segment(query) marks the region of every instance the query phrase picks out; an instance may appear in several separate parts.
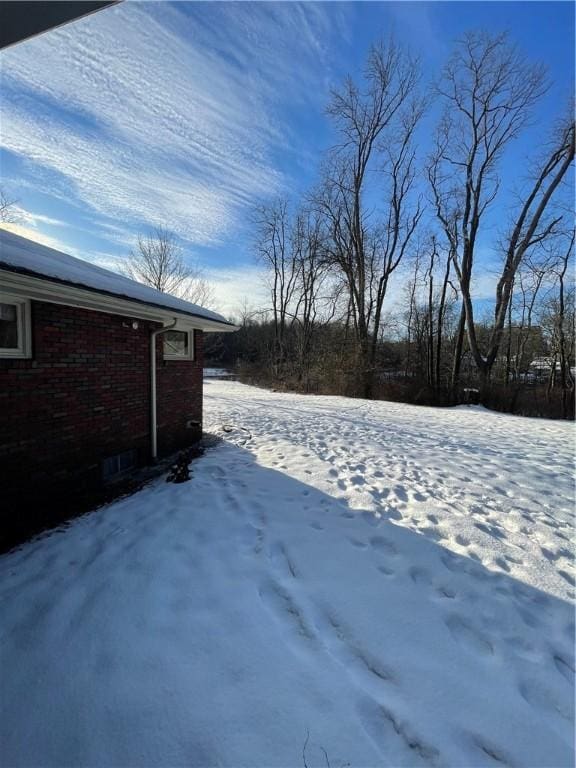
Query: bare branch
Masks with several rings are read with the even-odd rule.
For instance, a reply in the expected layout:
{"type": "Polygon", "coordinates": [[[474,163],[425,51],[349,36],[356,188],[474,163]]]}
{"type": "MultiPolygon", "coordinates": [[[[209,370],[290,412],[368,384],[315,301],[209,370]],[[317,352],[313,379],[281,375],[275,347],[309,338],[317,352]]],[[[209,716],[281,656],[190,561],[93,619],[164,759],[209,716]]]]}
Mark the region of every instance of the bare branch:
{"type": "Polygon", "coordinates": [[[10,196],[9,195],[4,188],[0,187],[0,224],[15,223],[19,218],[15,207],[18,201],[10,196]]]}
{"type": "Polygon", "coordinates": [[[120,266],[122,273],[134,280],[152,286],[158,290],[204,306],[212,305],[214,301],[214,289],[206,277],[203,269],[197,264],[191,264],[185,260],[182,250],[178,244],[175,235],[164,227],[159,227],[147,235],[140,235],[135,248],[127,259],[120,266]]]}

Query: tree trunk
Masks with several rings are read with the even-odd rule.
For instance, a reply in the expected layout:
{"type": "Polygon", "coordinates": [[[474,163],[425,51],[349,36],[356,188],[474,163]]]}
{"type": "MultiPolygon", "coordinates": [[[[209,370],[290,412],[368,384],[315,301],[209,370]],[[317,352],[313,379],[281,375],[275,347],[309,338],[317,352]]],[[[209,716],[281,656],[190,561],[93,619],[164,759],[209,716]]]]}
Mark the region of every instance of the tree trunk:
{"type": "Polygon", "coordinates": [[[462,303],[461,311],[458,326],[453,360],[451,386],[452,395],[455,395],[460,382],[460,373],[464,342],[466,317],[464,303],[462,303]]]}

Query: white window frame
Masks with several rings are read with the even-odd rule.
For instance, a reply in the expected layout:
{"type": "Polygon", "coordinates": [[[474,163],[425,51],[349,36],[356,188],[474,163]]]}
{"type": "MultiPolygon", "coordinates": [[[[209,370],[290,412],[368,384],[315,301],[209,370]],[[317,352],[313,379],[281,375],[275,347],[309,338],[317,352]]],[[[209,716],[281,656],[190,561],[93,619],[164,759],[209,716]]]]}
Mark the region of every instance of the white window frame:
{"type": "Polygon", "coordinates": [[[17,306],[17,320],[18,348],[8,348],[0,347],[0,358],[7,359],[22,359],[31,357],[31,323],[30,300],[6,294],[0,293],[0,303],[12,304],[17,306]]]}
{"type": "Polygon", "coordinates": [[[195,360],[195,343],[194,330],[186,330],[174,328],[170,331],[187,334],[188,338],[188,351],[182,354],[172,353],[167,353],[163,343],[163,359],[168,360],[195,360]]]}

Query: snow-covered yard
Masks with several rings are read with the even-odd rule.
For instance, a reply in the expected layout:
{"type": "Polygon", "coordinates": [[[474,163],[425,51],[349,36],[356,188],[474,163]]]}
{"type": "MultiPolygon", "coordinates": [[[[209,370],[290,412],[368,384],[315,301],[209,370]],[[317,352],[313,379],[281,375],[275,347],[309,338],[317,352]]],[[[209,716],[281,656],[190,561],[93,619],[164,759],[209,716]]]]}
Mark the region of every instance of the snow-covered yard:
{"type": "Polygon", "coordinates": [[[554,768],[573,765],[574,680],[573,425],[509,417],[471,408],[440,410],[388,403],[277,394],[229,382],[207,381],[205,426],[225,439],[193,465],[193,480],[180,486],[159,481],[135,495],[73,522],[68,528],[0,558],[1,612],[0,750],[3,766],[267,766],[533,766],[554,768]]]}

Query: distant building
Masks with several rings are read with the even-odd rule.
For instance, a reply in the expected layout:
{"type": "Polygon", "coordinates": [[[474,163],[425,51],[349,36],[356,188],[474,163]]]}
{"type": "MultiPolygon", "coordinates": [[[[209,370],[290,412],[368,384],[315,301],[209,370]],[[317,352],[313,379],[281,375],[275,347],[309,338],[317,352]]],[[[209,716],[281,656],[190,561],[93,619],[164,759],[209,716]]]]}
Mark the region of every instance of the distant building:
{"type": "MultiPolygon", "coordinates": [[[[539,378],[544,378],[550,375],[550,374],[554,366],[556,372],[560,373],[561,369],[561,365],[560,361],[552,357],[538,357],[533,359],[530,365],[530,372],[539,378]]],[[[573,377],[575,375],[576,368],[572,367],[571,366],[570,371],[573,377]]]]}
{"type": "Polygon", "coordinates": [[[549,375],[553,367],[555,367],[556,371],[560,371],[560,365],[559,361],[554,362],[554,358],[550,357],[536,357],[531,362],[529,366],[529,372],[538,377],[545,377],[549,375]]]}

